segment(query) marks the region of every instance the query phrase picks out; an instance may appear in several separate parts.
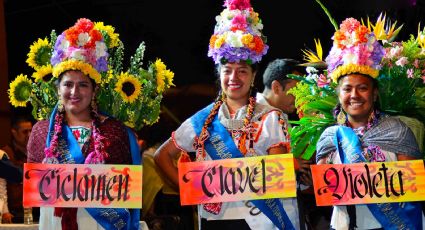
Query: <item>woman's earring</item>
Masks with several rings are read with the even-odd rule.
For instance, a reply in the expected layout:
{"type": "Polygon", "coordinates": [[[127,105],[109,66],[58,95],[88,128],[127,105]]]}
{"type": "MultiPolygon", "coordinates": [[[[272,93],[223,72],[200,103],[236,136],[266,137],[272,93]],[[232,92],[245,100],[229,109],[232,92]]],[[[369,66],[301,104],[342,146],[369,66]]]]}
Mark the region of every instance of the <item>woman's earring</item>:
{"type": "Polygon", "coordinates": [[[93,96],[91,102],[91,107],[93,112],[97,114],[97,110],[98,108],[97,107],[96,96],[93,96]]]}
{"type": "Polygon", "coordinates": [[[341,109],[337,116],[337,123],[340,125],[344,125],[346,122],[346,115],[342,109],[341,109]]]}

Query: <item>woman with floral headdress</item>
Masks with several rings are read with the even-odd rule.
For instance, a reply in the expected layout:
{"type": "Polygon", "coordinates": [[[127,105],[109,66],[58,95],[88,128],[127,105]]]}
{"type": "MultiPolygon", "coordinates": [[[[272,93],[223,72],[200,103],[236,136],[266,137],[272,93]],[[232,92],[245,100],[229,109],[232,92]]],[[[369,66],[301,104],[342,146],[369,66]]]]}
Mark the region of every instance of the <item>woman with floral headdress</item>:
{"type": "MultiPolygon", "coordinates": [[[[348,18],[342,22],[339,29],[333,36],[333,46],[326,60],[328,67],[328,74],[337,85],[336,91],[338,96],[339,102],[334,111],[338,125],[327,128],[321,135],[317,145],[317,164],[347,164],[363,162],[380,162],[421,159],[422,155],[419,149],[412,131],[401,121],[397,118],[386,115],[379,110],[378,82],[375,78],[379,75],[380,64],[384,54],[384,49],[369,29],[354,18],[348,18]]],[[[422,215],[419,203],[415,202],[408,202],[404,203],[390,203],[342,206],[334,206],[331,222],[332,229],[422,229],[422,215]]]]}
{"type": "MultiPolygon", "coordinates": [[[[216,18],[217,22],[214,33],[211,38],[208,55],[214,59],[219,77],[221,92],[215,102],[204,108],[188,119],[173,133],[171,138],[162,144],[155,154],[155,161],[161,170],[178,186],[178,169],[173,163],[173,159],[183,151],[183,158],[189,158],[186,152],[196,152],[196,161],[215,160],[230,158],[246,157],[263,155],[288,153],[290,144],[287,132],[287,122],[281,112],[269,106],[256,103],[253,90],[254,79],[257,71],[257,64],[268,49],[261,32],[262,24],[257,14],[251,7],[249,0],[226,0],[225,5],[226,9],[216,18]],[[231,153],[227,155],[220,154],[212,147],[210,137],[218,135],[231,153]]],[[[198,206],[200,229],[291,229],[298,228],[298,218],[297,207],[295,199],[271,199],[265,200],[231,202],[221,203],[211,203],[198,206]],[[270,208],[271,204],[279,208],[279,212],[272,212],[270,208]]]]}
{"type": "MultiPolygon", "coordinates": [[[[57,38],[50,61],[53,68],[52,76],[56,78],[58,98],[58,103],[51,115],[49,120],[43,120],[36,123],[33,128],[28,145],[28,162],[61,164],[140,164],[140,157],[134,133],[119,121],[110,117],[102,115],[97,112],[96,93],[101,74],[108,70],[108,51],[102,33],[94,27],[94,23],[87,19],[79,19],[76,24],[63,32],[57,38]]],[[[140,214],[138,209],[131,210],[120,208],[111,209],[93,208],[63,208],[41,207],[40,212],[40,229],[138,229],[140,214]]]]}

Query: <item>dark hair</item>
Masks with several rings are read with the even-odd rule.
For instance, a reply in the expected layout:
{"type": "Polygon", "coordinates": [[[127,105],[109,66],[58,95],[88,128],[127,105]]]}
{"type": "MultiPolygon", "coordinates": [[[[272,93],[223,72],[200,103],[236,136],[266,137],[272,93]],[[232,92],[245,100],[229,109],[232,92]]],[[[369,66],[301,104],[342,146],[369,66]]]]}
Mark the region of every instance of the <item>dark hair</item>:
{"type": "Polygon", "coordinates": [[[16,115],[12,116],[11,120],[11,124],[12,128],[17,129],[19,128],[19,123],[26,122],[31,122],[33,124],[34,122],[32,118],[28,115],[24,114],[19,114],[21,115],[16,115]]]}
{"type": "MultiPolygon", "coordinates": [[[[216,64],[215,67],[215,73],[218,78],[220,75],[220,70],[223,65],[226,65],[224,64],[216,64]]],[[[259,68],[259,64],[257,63],[253,63],[255,64],[249,64],[247,65],[251,66],[253,72],[256,72],[259,68]]]]}
{"type": "Polygon", "coordinates": [[[286,58],[282,59],[276,59],[270,62],[264,72],[263,77],[263,83],[266,89],[271,89],[271,85],[274,80],[277,80],[284,88],[286,83],[289,78],[287,76],[288,74],[292,74],[295,72],[303,73],[304,71],[304,67],[300,66],[299,67],[300,62],[294,59],[286,58]]]}

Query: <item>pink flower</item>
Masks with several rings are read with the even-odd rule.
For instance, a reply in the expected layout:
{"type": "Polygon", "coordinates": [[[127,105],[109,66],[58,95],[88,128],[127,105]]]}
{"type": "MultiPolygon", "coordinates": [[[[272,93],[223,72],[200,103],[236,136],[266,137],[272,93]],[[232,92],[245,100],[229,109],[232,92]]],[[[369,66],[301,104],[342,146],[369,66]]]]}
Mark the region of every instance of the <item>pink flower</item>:
{"type": "Polygon", "coordinates": [[[328,86],[330,84],[331,80],[327,78],[324,74],[320,74],[319,79],[318,77],[317,84],[319,88],[322,88],[328,86]]]}
{"type": "Polygon", "coordinates": [[[413,64],[415,68],[419,68],[419,60],[417,59],[415,59],[413,64]]]}
{"type": "Polygon", "coordinates": [[[239,14],[235,16],[232,20],[232,29],[243,30],[247,27],[247,23],[246,19],[243,15],[239,14]]]}
{"type": "Polygon", "coordinates": [[[413,69],[409,69],[408,68],[407,73],[408,78],[413,78],[414,77],[413,74],[414,73],[413,69]]]}
{"type": "Polygon", "coordinates": [[[421,77],[423,81],[424,85],[425,83],[425,75],[421,77]]]}
{"type": "Polygon", "coordinates": [[[251,8],[250,1],[251,0],[226,0],[224,4],[225,7],[229,8],[229,10],[237,10],[235,9],[243,10],[251,8]]]}
{"type": "Polygon", "coordinates": [[[360,22],[357,20],[353,18],[347,18],[341,23],[340,28],[341,31],[345,31],[349,33],[351,33],[357,29],[360,26],[360,22]]]}

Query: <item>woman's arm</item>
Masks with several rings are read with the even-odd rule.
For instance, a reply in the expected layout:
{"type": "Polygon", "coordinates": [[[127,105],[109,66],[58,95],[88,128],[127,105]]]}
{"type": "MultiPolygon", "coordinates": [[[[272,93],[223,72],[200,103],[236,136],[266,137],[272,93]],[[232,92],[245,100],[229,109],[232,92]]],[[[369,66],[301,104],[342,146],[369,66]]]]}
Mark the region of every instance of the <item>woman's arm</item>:
{"type": "Polygon", "coordinates": [[[173,138],[170,138],[162,144],[156,151],[154,155],[154,159],[156,164],[169,179],[178,187],[179,182],[178,175],[178,170],[174,163],[174,158],[175,160],[179,153],[180,155],[181,150],[176,147],[172,139],[173,138]]]}
{"type": "Polygon", "coordinates": [[[413,160],[417,160],[418,158],[411,156],[401,153],[398,153],[397,156],[397,160],[400,161],[413,160]]]}

